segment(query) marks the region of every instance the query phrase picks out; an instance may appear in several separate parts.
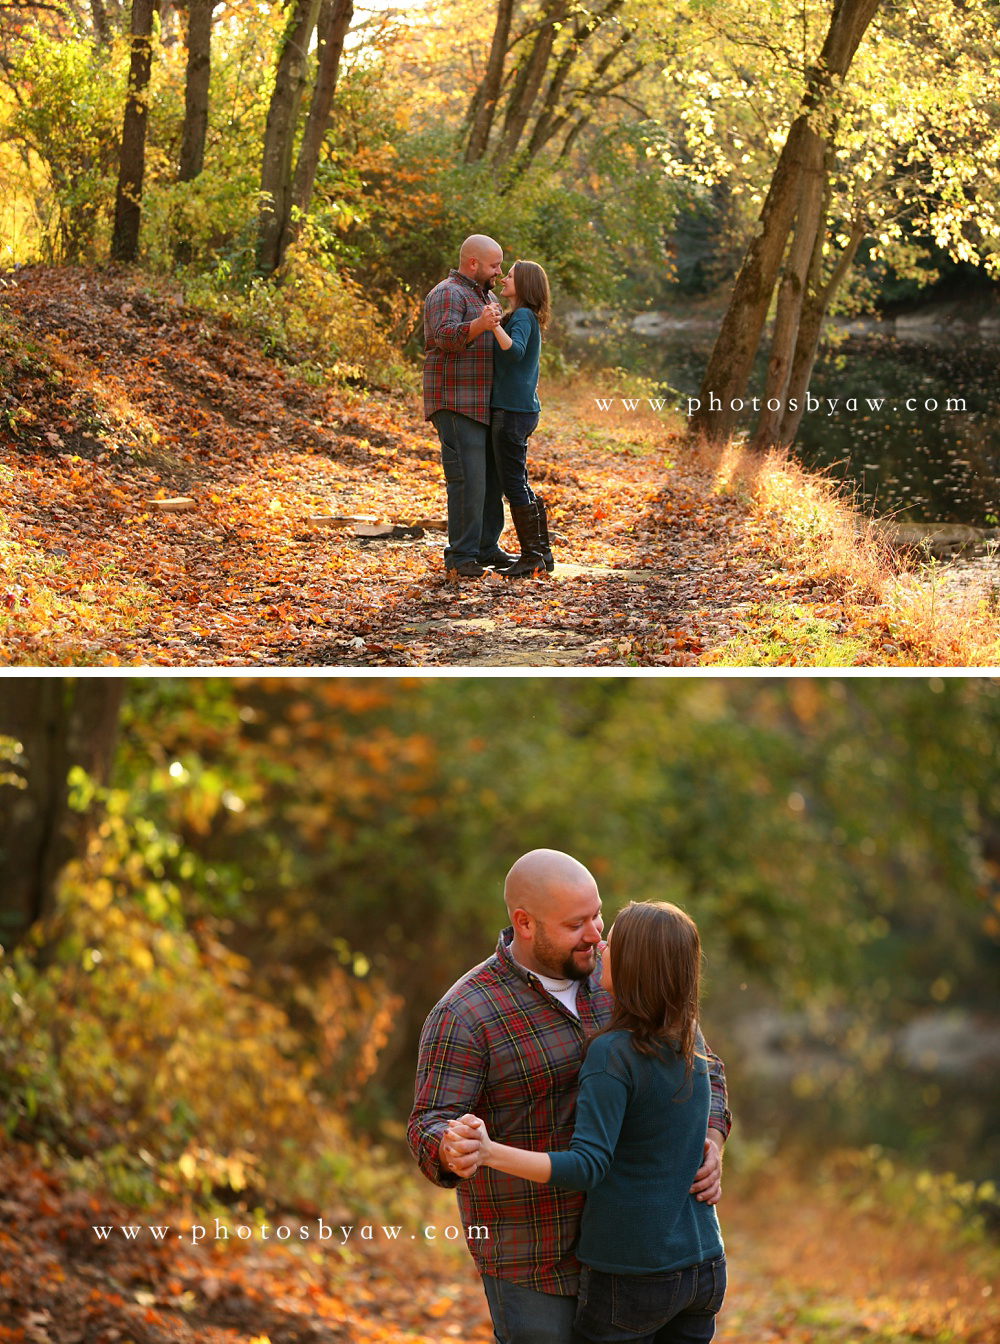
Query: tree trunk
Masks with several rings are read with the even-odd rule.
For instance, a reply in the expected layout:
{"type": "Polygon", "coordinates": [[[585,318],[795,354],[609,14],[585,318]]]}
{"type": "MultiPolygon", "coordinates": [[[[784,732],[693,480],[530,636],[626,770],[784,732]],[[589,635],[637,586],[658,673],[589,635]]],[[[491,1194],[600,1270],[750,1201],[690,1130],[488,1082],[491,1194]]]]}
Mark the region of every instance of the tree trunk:
{"type": "Polygon", "coordinates": [[[530,116],[532,107],[542,85],[554,43],[558,25],[565,21],[568,8],[568,0],[548,0],[542,26],[523,64],[519,69],[507,105],[502,138],[494,159],[498,165],[507,161],[516,151],[530,116]]]}
{"type": "Polygon", "coordinates": [[[293,145],[298,113],[305,84],[308,49],[318,13],[319,0],[290,0],[289,18],[279,47],[275,83],[268,111],[262,151],[256,266],[262,274],[270,275],[276,270],[283,252],[291,207],[293,145]]]}
{"type": "Polygon", "coordinates": [[[528,162],[532,161],[552,138],[561,132],[580,108],[592,106],[595,99],[633,78],[644,67],[635,64],[623,77],[602,88],[600,81],[613,63],[625,50],[633,34],[625,31],[613,48],[602,57],[587,85],[575,93],[565,111],[558,111],[564,83],[569,73],[573,58],[562,60],[549,84],[542,107],[532,132],[527,151],[528,162]]]}
{"type": "Polygon", "coordinates": [[[67,806],[67,779],[71,766],[80,766],[99,783],[106,783],[112,759],[118,712],[126,684],[124,679],[102,677],[85,679],[43,678],[7,679],[0,703],[0,734],[14,738],[20,746],[22,788],[0,783],[0,944],[9,949],[34,923],[52,912],[59,870],[85,840],[86,823],[67,806]]]}
{"type": "Polygon", "coordinates": [[[203,168],[208,119],[211,64],[211,42],[212,16],[215,0],[189,0],[185,97],[185,113],[179,163],[178,180],[182,182],[193,181],[199,176],[203,168]]]}
{"type": "Polygon", "coordinates": [[[514,6],[514,0],[498,0],[497,18],[485,73],[473,99],[469,112],[470,129],[464,157],[466,163],[478,162],[485,154],[500,92],[514,6]]]}
{"type": "Polygon", "coordinates": [[[778,442],[793,358],[798,336],[810,265],[818,239],[825,230],[825,215],[823,211],[825,180],[825,154],[821,152],[818,162],[805,173],[793,237],[778,291],[777,309],[765,382],[763,402],[753,440],[753,447],[765,449],[778,442]]]}
{"type": "Polygon", "coordinates": [[[805,175],[822,152],[822,139],[809,122],[821,107],[831,81],[845,77],[861,39],[877,9],[880,0],[836,0],[830,25],[817,67],[810,71],[800,113],[793,123],[779,159],[761,213],[759,230],[749,246],[703,380],[700,395],[701,406],[691,421],[691,430],[716,441],[730,434],[737,414],[732,408],[732,401],[742,398],[760,338],[805,175]]]}
{"type": "Polygon", "coordinates": [[[148,112],[147,97],[152,61],[152,23],[158,0],[133,0],[130,29],[131,37],[131,55],[128,88],[124,115],[114,224],[110,254],[113,261],[131,263],[135,261],[138,249],[148,112]]]}
{"type": "MultiPolygon", "coordinates": [[[[804,302],[786,394],[786,408],[776,441],[783,446],[788,446],[793,442],[805,409],[805,401],[818,347],[823,321],[830,304],[850,268],[857,250],[867,231],[867,223],[862,220],[854,221],[847,246],[841,254],[830,278],[825,286],[810,284],[804,302]],[[794,411],[788,408],[794,400],[796,407],[794,411]]],[[[821,224],[816,247],[821,251],[824,228],[821,224]]]]}
{"type": "MultiPolygon", "coordinates": [[[[353,0],[324,0],[318,26],[319,38],[319,63],[309,111],[300,147],[292,185],[291,205],[303,214],[309,209],[321,148],[328,129],[331,106],[337,85],[344,42],[353,17],[353,0]]],[[[291,220],[284,233],[287,240],[297,231],[291,220]]],[[[282,245],[279,263],[283,259],[284,249],[282,245]]]]}
{"type": "Polygon", "coordinates": [[[112,39],[112,33],[107,13],[102,0],[91,0],[91,8],[96,44],[99,48],[109,46],[112,39]]]}

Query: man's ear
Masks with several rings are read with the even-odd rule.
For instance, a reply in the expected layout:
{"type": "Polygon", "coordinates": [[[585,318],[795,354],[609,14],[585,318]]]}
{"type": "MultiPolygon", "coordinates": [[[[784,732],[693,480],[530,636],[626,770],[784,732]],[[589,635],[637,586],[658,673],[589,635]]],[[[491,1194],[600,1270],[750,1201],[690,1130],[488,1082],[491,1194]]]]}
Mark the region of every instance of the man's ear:
{"type": "Polygon", "coordinates": [[[534,917],[522,908],[517,907],[512,911],[510,916],[514,932],[521,937],[527,939],[531,937],[536,923],[534,917]]]}

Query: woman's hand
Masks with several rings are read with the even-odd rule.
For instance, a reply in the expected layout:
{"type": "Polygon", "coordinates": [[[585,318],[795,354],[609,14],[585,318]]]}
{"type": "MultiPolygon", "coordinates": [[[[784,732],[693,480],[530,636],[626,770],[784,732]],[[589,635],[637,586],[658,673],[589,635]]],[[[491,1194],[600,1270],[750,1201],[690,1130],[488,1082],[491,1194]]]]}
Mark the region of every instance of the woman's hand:
{"type": "Polygon", "coordinates": [[[468,1114],[450,1122],[441,1141],[441,1151],[450,1169],[463,1179],[471,1177],[488,1156],[489,1138],[484,1122],[473,1114],[468,1114]]]}
{"type": "Polygon", "coordinates": [[[487,330],[495,330],[499,325],[502,315],[502,311],[497,303],[491,302],[484,307],[479,316],[470,323],[469,330],[470,339],[476,338],[487,330]]]}

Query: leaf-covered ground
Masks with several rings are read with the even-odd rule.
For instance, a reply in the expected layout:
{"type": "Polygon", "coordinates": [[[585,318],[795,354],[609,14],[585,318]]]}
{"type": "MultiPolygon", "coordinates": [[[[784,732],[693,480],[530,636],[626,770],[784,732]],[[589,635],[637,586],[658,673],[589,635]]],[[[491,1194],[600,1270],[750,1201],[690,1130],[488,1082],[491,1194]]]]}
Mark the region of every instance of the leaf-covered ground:
{"type": "Polygon", "coordinates": [[[320,386],[264,357],[248,339],[129,274],[39,267],[6,278],[0,309],[0,663],[29,665],[290,666],[686,666],[714,660],[732,638],[743,639],[741,662],[769,638],[776,601],[795,611],[796,636],[771,661],[813,662],[818,635],[834,642],[835,661],[861,664],[922,661],[891,641],[883,622],[845,616],[837,586],[785,569],[778,549],[749,520],[739,493],[718,493],[665,420],[648,409],[615,417],[598,411],[587,389],[550,394],[533,445],[532,477],[548,505],[558,567],[552,580],[446,582],[440,533],[429,529],[421,539],[373,540],[309,521],[317,513],[407,523],[444,517],[444,488],[436,438],[413,396],[320,386]],[[149,502],[183,495],[195,502],[188,512],[159,512],[149,502]]]}
{"type": "MultiPolygon", "coordinates": [[[[290,1212],[272,1214],[266,1239],[236,1240],[237,1219],[221,1218],[230,1240],[215,1239],[215,1217],[131,1211],[78,1189],[38,1165],[30,1148],[0,1150],[0,1340],[20,1344],[394,1344],[487,1344],[493,1337],[478,1277],[463,1247],[442,1251],[420,1237],[420,1227],[402,1228],[397,1241],[385,1242],[377,1213],[365,1220],[328,1212],[325,1225],[353,1225],[353,1239],[339,1247],[340,1234],[318,1241],[318,1224],[290,1212]],[[169,1229],[160,1242],[148,1231],[151,1225],[169,1229]],[[290,1227],[293,1236],[279,1244],[277,1227],[290,1227]],[[114,1229],[103,1242],[94,1232],[95,1225],[114,1229]],[[365,1224],[376,1229],[370,1242],[359,1239],[365,1224]],[[298,1235],[304,1225],[313,1233],[307,1241],[298,1235]]],[[[725,1192],[721,1211],[731,1283],[716,1335],[721,1344],[916,1344],[993,1344],[1000,1335],[1000,1295],[994,1291],[996,1250],[944,1251],[939,1237],[903,1223],[885,1207],[859,1212],[790,1180],[768,1179],[725,1192]]],[[[441,1219],[458,1219],[442,1205],[441,1219]]]]}

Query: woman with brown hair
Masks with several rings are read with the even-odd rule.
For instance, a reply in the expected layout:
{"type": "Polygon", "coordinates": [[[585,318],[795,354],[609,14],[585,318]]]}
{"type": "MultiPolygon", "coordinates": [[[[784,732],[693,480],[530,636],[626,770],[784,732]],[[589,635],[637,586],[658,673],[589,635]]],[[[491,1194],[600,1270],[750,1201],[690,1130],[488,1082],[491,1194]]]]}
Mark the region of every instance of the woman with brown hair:
{"type": "Polygon", "coordinates": [[[501,572],[508,577],[549,573],[555,568],[549,542],[545,506],[528,485],[526,461],[528,438],[537,426],[540,410],[537,394],[541,337],[550,316],[550,296],[547,275],[541,266],[531,261],[515,261],[503,281],[500,295],[513,305],[494,332],[495,342],[491,404],[491,434],[496,463],[504,493],[508,500],[520,548],[520,558],[501,572]]]}
{"type": "Polygon", "coordinates": [[[701,950],[697,927],[683,911],[669,903],[632,903],[618,915],[602,959],[602,986],[615,996],[611,1019],[589,1042],[581,1069],[575,1128],[569,1152],[531,1152],[494,1143],[480,1118],[468,1115],[451,1127],[467,1153],[462,1177],[482,1165],[524,1179],[587,1192],[577,1253],[583,1267],[574,1332],[575,1344],[707,1344],[713,1337],[727,1282],[724,1250],[715,1208],[689,1194],[693,1178],[701,1162],[709,1110],[707,1063],[698,1021],[701,950]]]}

